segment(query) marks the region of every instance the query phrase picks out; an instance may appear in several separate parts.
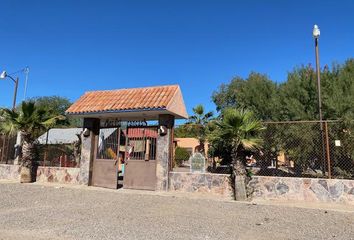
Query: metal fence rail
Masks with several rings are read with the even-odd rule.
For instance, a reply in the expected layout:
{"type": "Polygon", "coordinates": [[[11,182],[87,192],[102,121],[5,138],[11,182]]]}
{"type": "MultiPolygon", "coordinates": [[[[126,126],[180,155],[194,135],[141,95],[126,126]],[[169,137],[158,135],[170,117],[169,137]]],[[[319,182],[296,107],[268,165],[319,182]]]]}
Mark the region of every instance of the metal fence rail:
{"type": "Polygon", "coordinates": [[[39,145],[38,148],[38,159],[37,163],[39,166],[48,167],[79,167],[79,160],[75,158],[74,152],[74,148],[73,144],[58,144],[56,145],[39,145]]]}
{"type": "Polygon", "coordinates": [[[0,163],[5,164],[13,164],[13,163],[15,156],[15,152],[16,136],[4,135],[0,135],[0,163]]]}
{"type": "Polygon", "coordinates": [[[37,163],[39,166],[54,167],[80,167],[81,141],[80,134],[82,130],[79,128],[55,128],[49,130],[37,139],[38,144],[37,146],[38,154],[37,163]]]}

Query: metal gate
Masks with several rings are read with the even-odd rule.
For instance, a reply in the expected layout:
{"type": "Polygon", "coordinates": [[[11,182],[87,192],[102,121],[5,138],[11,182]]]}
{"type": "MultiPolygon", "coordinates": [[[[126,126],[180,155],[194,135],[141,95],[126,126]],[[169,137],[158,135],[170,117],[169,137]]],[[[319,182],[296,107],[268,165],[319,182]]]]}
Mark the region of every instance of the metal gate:
{"type": "Polygon", "coordinates": [[[140,126],[138,127],[124,127],[102,128],[99,131],[95,146],[95,156],[93,162],[92,185],[95,186],[116,189],[118,186],[118,179],[123,178],[123,188],[138,189],[155,190],[156,186],[156,151],[158,131],[157,126],[140,126]]]}
{"type": "Polygon", "coordinates": [[[95,155],[93,163],[92,184],[94,186],[117,189],[118,185],[118,177],[120,160],[121,142],[121,128],[101,128],[99,132],[98,138],[96,139],[95,150],[95,155]]]}
{"type": "Polygon", "coordinates": [[[127,128],[127,132],[125,162],[124,185],[123,183],[124,188],[134,189],[155,190],[156,186],[156,148],[157,144],[158,128],[155,126],[151,126],[149,127],[133,127],[127,128]]]}

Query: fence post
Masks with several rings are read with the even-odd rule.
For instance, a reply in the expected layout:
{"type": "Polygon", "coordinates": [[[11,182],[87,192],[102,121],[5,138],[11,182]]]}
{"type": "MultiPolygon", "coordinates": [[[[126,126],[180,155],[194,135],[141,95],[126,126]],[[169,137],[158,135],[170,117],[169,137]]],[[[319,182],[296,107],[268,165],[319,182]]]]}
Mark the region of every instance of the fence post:
{"type": "Polygon", "coordinates": [[[330,150],[329,142],[328,129],[328,123],[329,122],[325,121],[325,134],[326,148],[326,152],[327,162],[328,176],[330,180],[331,178],[331,167],[330,150]]]}

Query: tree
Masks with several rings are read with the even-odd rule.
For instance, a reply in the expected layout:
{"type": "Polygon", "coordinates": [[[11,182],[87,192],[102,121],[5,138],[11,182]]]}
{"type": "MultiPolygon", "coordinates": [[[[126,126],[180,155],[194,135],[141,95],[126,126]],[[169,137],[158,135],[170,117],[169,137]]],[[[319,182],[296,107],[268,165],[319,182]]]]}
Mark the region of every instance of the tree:
{"type": "MultiPolygon", "coordinates": [[[[234,78],[229,84],[222,84],[212,97],[220,112],[229,107],[245,107],[254,112],[262,121],[298,121],[319,120],[317,80],[316,71],[311,65],[297,67],[289,72],[285,81],[279,84],[274,83],[264,75],[256,73],[252,73],[245,79],[238,77],[234,78]]],[[[335,64],[331,67],[325,66],[321,71],[322,114],[324,120],[341,120],[343,123],[329,124],[329,139],[339,139],[343,141],[343,147],[330,146],[332,166],[348,172],[344,166],[344,162],[350,167],[354,159],[354,155],[350,154],[354,148],[350,133],[354,131],[353,127],[349,120],[354,120],[354,59],[350,58],[343,64],[335,64]]],[[[269,160],[275,149],[286,154],[289,160],[294,161],[295,173],[303,175],[308,169],[317,170],[321,168],[324,175],[326,165],[323,154],[319,123],[289,123],[285,125],[277,124],[271,125],[263,135],[265,140],[262,150],[265,163],[269,160]]],[[[224,145],[213,145],[213,154],[220,154],[224,145]]]]}
{"type": "Polygon", "coordinates": [[[199,143],[200,151],[204,156],[205,152],[205,143],[207,135],[207,131],[208,125],[210,120],[213,115],[213,112],[209,112],[205,113],[203,105],[200,105],[200,104],[193,108],[194,115],[190,116],[189,120],[185,126],[188,130],[193,132],[197,136],[199,143]]]}
{"type": "Polygon", "coordinates": [[[318,100],[316,80],[316,74],[313,68],[310,66],[304,67],[295,69],[291,72],[288,73],[287,81],[279,86],[280,104],[280,110],[281,120],[313,120],[318,119],[318,100]]]}
{"type": "MultiPolygon", "coordinates": [[[[247,78],[236,77],[232,79],[230,83],[221,85],[218,90],[213,93],[212,98],[217,107],[218,112],[228,107],[245,107],[255,113],[258,118],[265,121],[275,121],[280,120],[284,121],[295,120],[318,120],[318,96],[316,70],[310,65],[297,67],[288,73],[286,80],[280,84],[276,84],[265,75],[255,72],[251,72],[247,78]]],[[[352,58],[347,60],[344,64],[333,64],[332,68],[325,66],[321,71],[321,84],[323,119],[333,119],[354,118],[354,59],[352,58]]]]}
{"type": "Polygon", "coordinates": [[[331,70],[326,66],[322,72],[321,76],[322,86],[322,95],[323,105],[324,119],[353,119],[354,117],[354,62],[354,58],[348,60],[342,65],[338,64],[334,64],[331,70]]]}
{"type": "Polygon", "coordinates": [[[228,84],[222,84],[219,89],[219,90],[213,93],[212,98],[217,107],[218,112],[224,109],[229,107],[246,108],[254,112],[257,117],[263,120],[277,120],[279,104],[277,88],[277,84],[272,81],[265,75],[253,72],[251,72],[247,79],[243,79],[240,77],[236,77],[228,84]]]}
{"type": "Polygon", "coordinates": [[[246,175],[245,161],[246,161],[244,154],[246,150],[254,150],[260,148],[263,139],[259,138],[259,133],[264,129],[260,121],[255,116],[253,112],[242,109],[228,108],[223,111],[221,120],[217,121],[215,130],[209,136],[212,144],[221,144],[231,153],[233,172],[233,176],[235,179],[235,196],[236,200],[245,200],[247,196],[246,191],[246,184],[247,180],[246,175]]]}
{"type": "MultiPolygon", "coordinates": [[[[68,98],[59,96],[43,96],[39,97],[36,97],[31,99],[31,101],[34,101],[37,107],[44,109],[49,114],[54,116],[61,115],[65,115],[65,111],[72,105],[72,103],[68,98]]],[[[82,120],[81,120],[77,118],[68,118],[66,122],[62,122],[63,125],[73,127],[81,127],[82,125],[82,120]]]]}
{"type": "Polygon", "coordinates": [[[56,116],[51,115],[49,111],[37,106],[34,101],[22,102],[18,110],[1,109],[0,113],[3,120],[0,124],[0,131],[9,134],[15,134],[19,131],[23,141],[21,159],[21,182],[31,182],[34,174],[34,165],[37,155],[37,146],[36,139],[51,127],[55,126],[59,122],[65,120],[65,117],[60,115],[56,116]]]}
{"type": "Polygon", "coordinates": [[[39,97],[36,97],[31,99],[31,101],[34,101],[36,105],[37,106],[55,115],[64,115],[66,110],[72,105],[71,101],[67,98],[59,96],[43,96],[39,97]]]}
{"type": "Polygon", "coordinates": [[[186,124],[182,124],[184,125],[177,126],[174,130],[174,137],[177,138],[197,138],[197,134],[195,130],[194,132],[194,129],[186,126],[186,124]]]}
{"type": "MultiPolygon", "coordinates": [[[[330,145],[332,166],[340,170],[339,172],[349,169],[353,162],[353,158],[350,153],[354,146],[353,142],[348,141],[353,124],[348,119],[352,120],[354,116],[354,59],[349,59],[343,64],[333,64],[332,70],[326,65],[321,72],[322,111],[324,120],[343,120],[340,122],[329,124],[329,135],[330,139],[341,139],[344,144],[340,149],[330,145]],[[346,148],[346,152],[341,151],[346,148]]],[[[289,73],[287,81],[279,86],[282,110],[282,120],[318,120],[318,100],[316,71],[310,66],[295,69],[289,73]]],[[[283,147],[287,150],[287,155],[294,161],[295,167],[295,172],[298,176],[308,169],[316,170],[322,168],[323,175],[325,175],[326,167],[322,150],[320,145],[325,144],[321,140],[319,123],[308,123],[304,124],[293,124],[288,126],[284,131],[283,147]]]]}

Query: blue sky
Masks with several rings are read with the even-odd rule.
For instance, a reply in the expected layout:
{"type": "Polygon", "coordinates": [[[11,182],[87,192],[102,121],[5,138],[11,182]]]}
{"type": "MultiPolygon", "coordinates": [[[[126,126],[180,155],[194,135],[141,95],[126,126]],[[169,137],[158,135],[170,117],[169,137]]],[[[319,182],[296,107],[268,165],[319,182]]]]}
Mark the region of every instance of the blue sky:
{"type": "MultiPolygon", "coordinates": [[[[227,83],[236,75],[246,77],[251,70],[265,73],[273,80],[279,82],[284,80],[288,71],[297,66],[310,63],[314,65],[314,44],[312,36],[312,28],[315,23],[319,25],[321,30],[320,47],[321,65],[341,62],[350,57],[354,57],[354,1],[326,0],[298,1],[235,1],[182,0],[176,1],[115,1],[65,0],[37,1],[1,0],[0,69],[5,69],[10,73],[29,65],[30,69],[28,91],[28,96],[61,95],[75,101],[85,91],[171,84],[177,84],[181,86],[188,111],[198,103],[204,104],[208,110],[215,110],[211,95],[221,83],[227,83]]],[[[0,106],[10,106],[12,102],[13,84],[9,81],[0,81],[0,106]]],[[[19,100],[23,99],[24,75],[20,74],[19,100]]]]}

